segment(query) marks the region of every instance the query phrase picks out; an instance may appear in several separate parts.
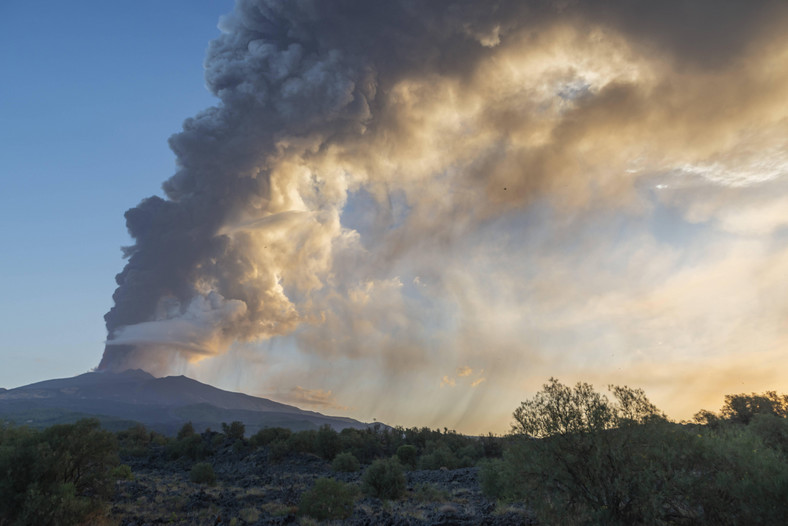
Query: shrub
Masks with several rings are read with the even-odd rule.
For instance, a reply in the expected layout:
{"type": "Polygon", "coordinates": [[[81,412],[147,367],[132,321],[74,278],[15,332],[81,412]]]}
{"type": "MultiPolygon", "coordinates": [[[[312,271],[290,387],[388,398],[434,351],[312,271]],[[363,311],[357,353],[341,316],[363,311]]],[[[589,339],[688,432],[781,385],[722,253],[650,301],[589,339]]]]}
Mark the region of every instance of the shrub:
{"type": "Polygon", "coordinates": [[[314,446],[316,453],[326,460],[332,460],[341,450],[341,446],[339,436],[337,432],[333,430],[330,426],[326,424],[319,429],[315,437],[314,446]]]}
{"type": "Polygon", "coordinates": [[[240,421],[234,421],[230,424],[222,423],[222,431],[226,436],[230,440],[236,441],[237,440],[243,440],[245,433],[245,425],[240,421]]]}
{"type": "Polygon", "coordinates": [[[788,464],[782,453],[768,447],[749,427],[729,426],[722,429],[696,434],[693,444],[692,459],[700,475],[694,478],[686,493],[702,508],[701,524],[731,526],[742,524],[777,525],[785,524],[785,518],[788,514],[788,464]]]}
{"type": "Polygon", "coordinates": [[[319,478],[311,489],[302,494],[299,506],[299,513],[320,520],[348,519],[353,511],[353,504],[356,492],[352,486],[329,478],[319,478]]]}
{"type": "Polygon", "coordinates": [[[756,414],[751,420],[749,426],[750,431],[762,439],[766,445],[788,456],[788,418],[780,417],[770,414],[756,414]]]}
{"type": "Polygon", "coordinates": [[[403,445],[398,447],[396,451],[396,455],[399,460],[403,465],[408,466],[412,468],[416,467],[418,456],[418,451],[416,447],[412,445],[403,445]]]}
{"type": "Polygon", "coordinates": [[[153,434],[146,429],[142,424],[137,424],[125,430],[117,433],[117,437],[120,447],[121,454],[136,457],[147,457],[150,453],[149,447],[153,438],[153,434]]]}
{"type": "Polygon", "coordinates": [[[80,524],[91,523],[93,518],[97,518],[103,514],[101,509],[88,498],[77,495],[74,484],[69,483],[55,485],[44,491],[37,487],[30,487],[26,493],[24,506],[18,518],[17,524],[53,525],[62,524],[80,524]]]}
{"type": "Polygon", "coordinates": [[[292,433],[290,429],[278,427],[274,427],[272,428],[264,428],[259,431],[250,438],[250,442],[254,448],[255,447],[267,446],[276,440],[286,440],[290,437],[292,433]]]}
{"type": "Polygon", "coordinates": [[[381,459],[373,462],[365,472],[362,479],[362,484],[363,490],[368,496],[384,499],[396,499],[403,495],[406,487],[406,480],[400,461],[395,457],[387,459],[381,459]]]}
{"type": "Polygon", "coordinates": [[[178,432],[176,437],[178,441],[182,440],[195,435],[195,430],[192,422],[186,422],[181,428],[178,432]]]}
{"type": "Polygon", "coordinates": [[[344,452],[344,453],[337,454],[332,463],[332,467],[334,471],[343,472],[355,472],[359,470],[360,466],[360,462],[352,453],[344,452]]]}
{"type": "Polygon", "coordinates": [[[316,441],[317,432],[312,430],[305,430],[292,434],[287,440],[290,451],[302,453],[314,453],[316,441]]]}
{"type": "Polygon", "coordinates": [[[488,459],[480,462],[479,479],[482,492],[490,498],[497,500],[505,500],[510,499],[514,496],[507,492],[507,484],[506,480],[508,466],[502,459],[488,459]]]}
{"type": "Polygon", "coordinates": [[[572,389],[552,379],[534,398],[521,404],[514,414],[513,436],[502,460],[482,463],[480,474],[481,489],[490,497],[505,500],[523,500],[532,505],[540,522],[550,524],[670,524],[733,525],[743,524],[780,525],[788,513],[788,461],[780,449],[786,435],[784,420],[766,407],[775,408],[779,399],[776,395],[756,400],[726,397],[738,417],[721,419],[708,412],[699,413],[696,420],[710,424],[705,426],[681,426],[669,423],[640,390],[611,386],[615,403],[597,393],[587,384],[578,384],[572,389]],[[748,415],[750,426],[743,425],[741,415],[748,415]]]}
{"type": "Polygon", "coordinates": [[[522,403],[514,413],[513,431],[516,438],[504,455],[503,463],[486,464],[482,472],[482,486],[493,496],[506,499],[524,499],[533,504],[539,520],[546,523],[560,523],[570,516],[580,522],[610,524],[649,524],[665,522],[682,498],[682,485],[689,470],[676,468],[683,445],[689,438],[682,429],[666,421],[641,390],[610,386],[616,402],[594,391],[589,384],[579,383],[572,389],[551,378],[549,383],[532,399],[522,403]]]}
{"type": "Polygon", "coordinates": [[[503,454],[503,446],[504,440],[501,438],[496,436],[489,432],[488,435],[480,437],[480,445],[482,449],[482,455],[486,458],[500,458],[503,454]]]}
{"type": "Polygon", "coordinates": [[[757,415],[769,414],[784,418],[788,416],[788,395],[779,395],[773,391],[768,391],[761,394],[753,393],[749,395],[744,394],[726,395],[724,404],[721,410],[722,416],[730,421],[744,424],[748,424],[757,415]]]}
{"type": "Polygon", "coordinates": [[[419,468],[425,470],[434,470],[442,468],[455,469],[458,463],[452,452],[446,446],[442,446],[430,452],[421,456],[418,462],[419,468]]]}
{"type": "Polygon", "coordinates": [[[25,428],[17,429],[0,427],[0,523],[19,524],[79,524],[88,521],[98,522],[105,509],[105,505],[114,487],[110,471],[117,462],[117,443],[114,435],[101,429],[98,419],[85,419],[73,424],[56,425],[40,432],[25,428]]]}
{"type": "Polygon", "coordinates": [[[131,468],[126,464],[122,464],[115,467],[110,471],[110,475],[112,479],[117,480],[133,480],[134,478],[131,468]]]}
{"type": "Polygon", "coordinates": [[[473,467],[483,455],[484,451],[482,445],[478,443],[474,444],[469,444],[459,449],[455,454],[456,458],[458,459],[458,463],[457,467],[473,467]]]}
{"type": "Polygon", "coordinates": [[[190,480],[195,483],[199,484],[214,485],[216,481],[216,475],[210,462],[201,462],[193,465],[190,474],[190,480]]]}
{"type": "Polygon", "coordinates": [[[171,443],[167,448],[167,452],[171,458],[178,458],[185,457],[191,460],[200,460],[212,454],[210,448],[206,443],[202,436],[197,434],[186,435],[186,437],[171,443]]]}
{"type": "Polygon", "coordinates": [[[362,430],[350,428],[345,428],[339,434],[341,450],[350,452],[363,463],[368,463],[381,456],[383,449],[379,435],[372,429],[367,428],[362,430]]]}

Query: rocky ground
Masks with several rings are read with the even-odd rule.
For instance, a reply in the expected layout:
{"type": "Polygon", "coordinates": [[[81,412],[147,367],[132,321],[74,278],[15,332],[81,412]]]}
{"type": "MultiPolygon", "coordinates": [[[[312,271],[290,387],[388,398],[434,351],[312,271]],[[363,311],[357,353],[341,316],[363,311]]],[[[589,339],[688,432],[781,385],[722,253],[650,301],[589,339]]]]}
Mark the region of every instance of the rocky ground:
{"type": "MultiPolygon", "coordinates": [[[[122,459],[132,467],[134,480],[119,481],[117,494],[112,503],[111,514],[114,521],[123,526],[159,525],[267,525],[298,524],[306,526],[320,523],[313,519],[298,515],[298,504],[303,491],[310,489],[318,477],[329,477],[359,486],[364,467],[356,473],[338,473],[333,471],[329,463],[313,455],[293,454],[278,461],[271,461],[266,450],[260,449],[247,454],[227,450],[208,459],[213,464],[217,479],[215,486],[200,485],[189,481],[191,462],[166,460],[163,455],[156,458],[122,459]]],[[[500,525],[534,524],[523,507],[498,505],[481,494],[476,467],[454,470],[407,471],[407,492],[405,497],[394,501],[383,501],[365,496],[359,491],[351,518],[324,524],[377,525],[500,525]]]]}

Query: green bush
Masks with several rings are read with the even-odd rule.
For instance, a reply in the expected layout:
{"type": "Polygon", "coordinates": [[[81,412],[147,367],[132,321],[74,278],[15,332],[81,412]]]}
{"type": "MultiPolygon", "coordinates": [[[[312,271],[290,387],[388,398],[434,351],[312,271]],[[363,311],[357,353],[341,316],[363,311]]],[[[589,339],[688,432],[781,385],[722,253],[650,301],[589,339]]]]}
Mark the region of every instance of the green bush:
{"type": "Polygon", "coordinates": [[[192,422],[186,422],[181,428],[177,434],[176,439],[179,441],[195,435],[195,430],[192,422]]]}
{"type": "Polygon", "coordinates": [[[788,457],[788,418],[778,416],[771,414],[756,414],[751,420],[748,428],[764,442],[764,444],[771,448],[781,452],[788,457]]]}
{"type": "Polygon", "coordinates": [[[92,520],[96,522],[105,513],[106,503],[115,488],[110,469],[118,463],[116,438],[113,434],[101,429],[98,419],[85,419],[73,424],[56,425],[39,432],[25,428],[0,428],[0,523],[17,524],[78,524],[92,520]]]}
{"type": "Polygon", "coordinates": [[[596,392],[587,384],[578,384],[572,389],[553,379],[533,399],[523,402],[514,414],[513,434],[501,460],[482,462],[479,482],[485,494],[495,499],[524,501],[532,506],[540,523],[626,525],[630,524],[773,525],[783,524],[788,513],[788,461],[782,449],[786,435],[786,421],[772,410],[782,398],[772,395],[756,400],[728,397],[730,414],[722,418],[708,412],[699,413],[696,420],[707,425],[673,425],[649,402],[642,391],[621,387],[611,387],[615,403],[596,392]],[[743,425],[741,415],[747,415],[749,425],[743,425]]]}
{"type": "Polygon", "coordinates": [[[341,451],[345,451],[350,452],[363,463],[369,463],[382,455],[384,450],[380,435],[371,429],[360,429],[346,428],[339,433],[341,451]]]}
{"type": "Polygon", "coordinates": [[[211,454],[211,449],[202,436],[198,434],[187,434],[184,438],[178,439],[168,445],[167,450],[168,455],[172,458],[180,458],[184,457],[193,460],[200,460],[205,458],[211,454]]]}
{"type": "Polygon", "coordinates": [[[243,440],[245,433],[245,425],[240,421],[233,421],[229,425],[223,422],[222,425],[222,431],[226,436],[230,440],[234,441],[239,440],[243,440]]]}
{"type": "Polygon", "coordinates": [[[443,468],[454,469],[458,466],[458,462],[451,450],[447,447],[442,445],[431,452],[423,455],[419,458],[418,465],[419,468],[425,470],[435,470],[443,468]]]}
{"type": "Polygon", "coordinates": [[[110,475],[112,479],[117,480],[133,480],[134,478],[131,468],[126,464],[121,464],[116,466],[110,471],[110,475]]]}
{"type": "Polygon", "coordinates": [[[694,436],[692,458],[697,474],[687,489],[687,495],[703,509],[698,524],[729,526],[744,524],[783,525],[788,514],[788,463],[780,451],[768,447],[760,437],[748,426],[728,426],[717,430],[702,431],[694,436]]]}
{"type": "Polygon", "coordinates": [[[618,525],[639,524],[658,524],[670,522],[670,518],[688,512],[685,498],[692,471],[681,459],[691,438],[686,431],[671,423],[653,423],[566,437],[561,436],[538,439],[522,437],[510,445],[501,462],[486,464],[481,476],[482,487],[504,500],[524,501],[532,505],[540,523],[565,523],[569,516],[580,523],[618,525]],[[497,474],[493,472],[496,466],[501,469],[497,474]]]}
{"type": "Polygon", "coordinates": [[[460,448],[455,454],[457,461],[457,467],[471,467],[477,464],[477,462],[484,456],[484,449],[480,443],[473,444],[469,444],[460,448]]]}
{"type": "Polygon", "coordinates": [[[489,432],[488,435],[480,437],[479,442],[482,452],[481,456],[485,458],[500,458],[503,454],[503,449],[504,439],[496,436],[489,432]]]}
{"type": "Polygon", "coordinates": [[[680,456],[682,441],[688,441],[687,434],[679,427],[667,422],[641,390],[610,386],[616,402],[594,391],[591,385],[579,383],[573,388],[562,385],[556,379],[552,379],[534,398],[523,403],[514,413],[514,438],[501,463],[487,463],[482,470],[482,486],[492,496],[509,500],[525,500],[533,506],[541,523],[561,523],[571,517],[580,523],[607,524],[653,524],[667,521],[681,504],[683,484],[689,470],[676,467],[680,456]]]}
{"type": "Polygon", "coordinates": [[[266,446],[277,440],[286,441],[290,437],[292,433],[290,429],[278,427],[271,428],[264,428],[259,431],[250,438],[250,442],[253,447],[257,447],[266,446]]]}
{"type": "Polygon", "coordinates": [[[726,395],[724,404],[721,410],[722,417],[732,422],[747,424],[757,415],[774,415],[778,417],[784,418],[788,417],[788,395],[779,395],[773,391],[769,391],[760,394],[752,393],[750,395],[744,394],[726,395]]]}
{"type": "Polygon", "coordinates": [[[355,496],[355,488],[347,484],[328,478],[319,478],[311,489],[302,494],[299,506],[299,514],[307,515],[318,520],[328,520],[347,519],[352,515],[355,496]]]}
{"type": "Polygon", "coordinates": [[[507,480],[509,473],[510,466],[501,459],[486,459],[480,463],[479,476],[479,480],[482,493],[491,498],[497,500],[514,500],[515,496],[511,492],[507,491],[507,480]]]}
{"type": "Polygon", "coordinates": [[[341,450],[339,434],[326,424],[319,429],[315,437],[314,446],[315,452],[323,458],[327,460],[332,460],[341,450]]]}
{"type": "Polygon", "coordinates": [[[415,468],[417,463],[418,457],[418,451],[416,447],[412,445],[404,444],[406,445],[399,446],[396,451],[396,455],[399,460],[403,465],[411,468],[415,468]]]}
{"type": "Polygon", "coordinates": [[[214,485],[216,481],[216,477],[211,463],[205,462],[201,462],[193,465],[190,472],[190,480],[196,484],[214,485]]]}
{"type": "Polygon", "coordinates": [[[384,499],[396,499],[402,496],[405,492],[406,482],[405,476],[399,460],[395,457],[387,459],[381,459],[374,462],[367,468],[362,478],[362,486],[364,493],[372,497],[384,499]]]}
{"type": "Polygon", "coordinates": [[[287,440],[290,451],[301,453],[316,453],[316,442],[317,432],[312,430],[305,430],[292,434],[287,440]]]}
{"type": "Polygon", "coordinates": [[[25,495],[25,503],[16,523],[20,525],[49,525],[74,524],[89,524],[99,520],[106,512],[88,497],[77,495],[74,483],[61,483],[44,490],[35,486],[29,487],[25,495]]]}
{"type": "Polygon", "coordinates": [[[332,463],[332,467],[334,471],[343,472],[357,472],[360,468],[360,462],[352,453],[344,452],[336,455],[332,463]]]}
{"type": "Polygon", "coordinates": [[[116,433],[119,444],[121,454],[125,456],[142,457],[147,457],[150,453],[150,445],[153,439],[153,433],[149,432],[143,424],[137,424],[129,429],[116,433]]]}

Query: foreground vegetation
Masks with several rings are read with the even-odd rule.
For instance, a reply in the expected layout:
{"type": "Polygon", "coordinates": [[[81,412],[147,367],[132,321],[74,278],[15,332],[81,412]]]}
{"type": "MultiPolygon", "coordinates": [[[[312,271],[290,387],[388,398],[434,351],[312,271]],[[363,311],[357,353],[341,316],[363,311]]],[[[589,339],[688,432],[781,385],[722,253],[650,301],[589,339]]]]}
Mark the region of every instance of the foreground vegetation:
{"type": "Polygon", "coordinates": [[[649,401],[641,390],[611,386],[612,400],[583,383],[569,387],[552,378],[539,393],[516,409],[511,433],[505,437],[468,437],[449,430],[388,428],[380,425],[363,430],[347,429],[337,432],[328,427],[295,433],[283,428],[267,428],[247,438],[242,422],[223,423],[221,431],[198,432],[188,423],[173,437],[166,437],[138,425],[115,434],[101,429],[95,419],[38,430],[9,426],[0,427],[0,526],[23,524],[132,524],[128,516],[162,519],[172,524],[265,524],[280,521],[284,515],[301,516],[300,522],[335,520],[353,523],[362,511],[366,522],[375,513],[403,514],[411,524],[432,524],[439,513],[487,514],[466,519],[487,524],[506,523],[501,514],[518,512],[519,521],[543,524],[720,524],[784,524],[788,507],[788,396],[773,393],[727,396],[720,412],[699,411],[693,422],[673,423],[649,401]],[[239,509],[227,509],[230,499],[239,509]],[[183,496],[190,491],[196,496],[190,500],[183,496]],[[460,469],[463,477],[450,475],[460,469]]]}
{"type": "Polygon", "coordinates": [[[692,423],[672,424],[639,390],[610,386],[614,401],[594,391],[590,385],[580,383],[571,388],[552,379],[534,399],[525,402],[514,412],[513,438],[501,459],[487,462],[481,470],[482,487],[487,494],[503,500],[527,502],[544,524],[645,524],[772,525],[784,524],[788,513],[788,397],[773,393],[727,396],[720,415],[702,410],[692,423]]]}

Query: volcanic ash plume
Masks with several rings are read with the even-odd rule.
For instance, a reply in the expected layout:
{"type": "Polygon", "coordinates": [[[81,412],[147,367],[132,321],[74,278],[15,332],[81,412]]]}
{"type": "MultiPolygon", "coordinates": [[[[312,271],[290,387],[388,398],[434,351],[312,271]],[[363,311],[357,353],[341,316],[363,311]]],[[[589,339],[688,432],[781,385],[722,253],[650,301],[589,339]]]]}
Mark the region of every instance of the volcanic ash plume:
{"type": "MultiPolygon", "coordinates": [[[[663,2],[435,1],[286,1],[238,0],[234,11],[219,22],[223,34],[210,45],[205,63],[207,85],[220,102],[189,120],[169,142],[177,157],[177,172],[163,184],[165,198],[148,197],[124,216],[135,244],[125,249],[127,264],[118,276],[113,308],[105,317],[109,335],[100,369],[140,368],[162,374],[203,358],[225,353],[232,344],[288,335],[303,354],[359,360],[374,354],[377,368],[420,374],[442,361],[435,385],[450,371],[486,371],[456,379],[476,388],[493,369],[484,356],[517,347],[571,348],[575,341],[592,341],[609,327],[642,327],[615,317],[657,303],[634,300],[648,278],[663,284],[680,263],[646,232],[631,232],[617,224],[635,224],[658,207],[676,209],[680,221],[713,216],[726,204],[729,190],[776,183],[785,171],[787,44],[779,29],[786,16],[781,2],[695,2],[678,13],[663,2]],[[604,323],[587,322],[587,313],[559,309],[556,305],[592,304],[604,323]],[[718,200],[699,206],[692,188],[718,200]],[[767,150],[770,170],[755,170],[767,150]],[[632,266],[628,288],[619,283],[632,266]]],[[[517,357],[497,361],[500,369],[512,369],[517,357]]],[[[606,346],[625,341],[623,337],[602,340],[606,346]]],[[[777,195],[765,190],[752,199],[777,195]]],[[[644,312],[641,321],[661,318],[644,312]]]]}
{"type": "Polygon", "coordinates": [[[308,312],[298,305],[309,300],[310,293],[321,288],[331,266],[333,242],[343,235],[338,219],[352,178],[339,168],[326,170],[320,164],[331,142],[364,133],[377,87],[373,71],[361,59],[334,46],[321,10],[332,12],[331,17],[349,24],[348,13],[318,3],[302,12],[297,5],[239,1],[236,11],[221,21],[223,36],[211,44],[206,61],[206,81],[221,103],[186,121],[182,132],[172,137],[169,144],[177,156],[178,172],[163,185],[167,199],[151,197],[126,213],[127,227],[136,244],[124,250],[129,262],[116,279],[115,305],[105,317],[109,338],[99,369],[137,367],[161,373],[180,363],[223,352],[232,341],[263,338],[292,331],[308,312]]]}

